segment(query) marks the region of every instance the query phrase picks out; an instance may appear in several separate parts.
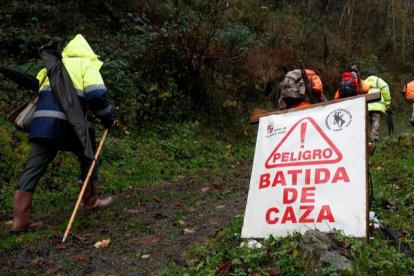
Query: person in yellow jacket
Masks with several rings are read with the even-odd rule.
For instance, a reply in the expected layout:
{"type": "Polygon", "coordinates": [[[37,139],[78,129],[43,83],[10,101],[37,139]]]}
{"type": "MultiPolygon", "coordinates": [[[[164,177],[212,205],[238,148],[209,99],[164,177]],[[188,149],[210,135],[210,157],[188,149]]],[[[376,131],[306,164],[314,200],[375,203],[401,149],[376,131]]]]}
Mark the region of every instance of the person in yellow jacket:
{"type": "MultiPolygon", "coordinates": [[[[59,151],[70,151],[76,155],[80,164],[80,178],[85,180],[93,158],[93,154],[96,149],[95,133],[93,124],[89,122],[89,110],[93,113],[107,129],[115,124],[115,116],[114,109],[107,99],[107,91],[99,70],[103,63],[98,58],[82,35],[78,34],[67,45],[63,50],[61,59],[73,85],[73,91],[67,91],[56,85],[65,81],[61,79],[50,76],[54,73],[44,68],[38,74],[39,86],[39,100],[34,115],[29,134],[29,140],[31,144],[31,151],[25,168],[17,184],[17,188],[14,193],[13,212],[13,219],[10,232],[16,234],[23,231],[39,229],[43,226],[43,222],[31,222],[31,207],[33,194],[40,179],[59,151]],[[86,127],[80,133],[71,123],[74,117],[80,117],[83,121],[78,124],[86,127]],[[74,100],[68,102],[62,101],[57,95],[66,93],[64,98],[74,100]],[[74,92],[69,95],[65,92],[74,92]]],[[[98,198],[97,182],[98,168],[96,165],[83,197],[83,208],[87,211],[94,211],[110,206],[113,202],[112,197],[98,198]]],[[[42,47],[39,52],[42,58],[42,47]]],[[[48,58],[52,57],[45,52],[48,58]]]]}
{"type": "Polygon", "coordinates": [[[369,88],[368,93],[372,93],[381,92],[381,100],[379,101],[369,103],[368,106],[369,120],[371,127],[370,136],[371,142],[375,142],[379,141],[380,137],[379,135],[380,121],[381,114],[385,114],[391,103],[391,98],[389,86],[383,79],[375,75],[375,71],[368,72],[368,76],[365,80],[365,84],[367,84],[369,88]]]}

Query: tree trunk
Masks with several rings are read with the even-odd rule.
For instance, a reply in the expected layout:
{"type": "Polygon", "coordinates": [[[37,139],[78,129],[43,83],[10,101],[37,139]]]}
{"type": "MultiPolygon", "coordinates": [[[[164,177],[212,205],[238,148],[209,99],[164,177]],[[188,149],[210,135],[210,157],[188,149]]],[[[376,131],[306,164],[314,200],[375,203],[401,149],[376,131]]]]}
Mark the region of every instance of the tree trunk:
{"type": "Polygon", "coordinates": [[[407,7],[408,9],[407,1],[409,0],[406,0],[405,2],[404,0],[403,18],[402,35],[402,63],[405,64],[405,59],[406,41],[406,29],[407,11],[407,7]]]}
{"type": "Polygon", "coordinates": [[[393,43],[393,47],[394,55],[397,51],[396,43],[396,39],[395,20],[395,9],[396,11],[395,4],[395,0],[393,0],[391,1],[392,17],[392,31],[393,43]]]}

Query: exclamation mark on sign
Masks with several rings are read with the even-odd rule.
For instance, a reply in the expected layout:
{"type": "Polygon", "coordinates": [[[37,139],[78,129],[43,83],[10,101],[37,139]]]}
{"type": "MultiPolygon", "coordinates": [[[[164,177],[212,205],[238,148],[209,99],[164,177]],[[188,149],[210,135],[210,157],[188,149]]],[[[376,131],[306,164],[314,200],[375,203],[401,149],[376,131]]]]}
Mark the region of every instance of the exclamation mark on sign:
{"type": "Polygon", "coordinates": [[[307,124],[308,123],[304,122],[301,125],[301,146],[299,147],[304,148],[304,143],[306,130],[307,124]]]}

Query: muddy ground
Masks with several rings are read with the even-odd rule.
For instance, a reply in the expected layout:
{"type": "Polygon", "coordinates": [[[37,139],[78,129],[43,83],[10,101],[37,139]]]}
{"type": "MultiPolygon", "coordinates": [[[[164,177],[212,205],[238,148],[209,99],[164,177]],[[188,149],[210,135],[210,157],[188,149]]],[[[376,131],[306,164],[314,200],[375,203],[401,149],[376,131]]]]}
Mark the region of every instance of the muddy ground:
{"type": "MultiPolygon", "coordinates": [[[[92,215],[91,221],[84,226],[77,226],[70,234],[66,243],[61,244],[63,231],[53,231],[53,234],[22,248],[17,248],[6,254],[0,255],[0,275],[28,275],[35,274],[58,275],[156,275],[170,263],[185,264],[189,257],[185,252],[197,244],[211,239],[237,215],[244,213],[251,169],[251,162],[247,161],[241,165],[234,178],[206,173],[202,175],[187,175],[174,182],[168,182],[153,188],[134,188],[114,194],[116,204],[108,209],[100,211],[92,215]],[[93,244],[106,239],[111,239],[109,247],[97,250],[93,244]]],[[[54,210],[49,210],[49,227],[53,228],[56,222],[64,225],[71,212],[64,214],[53,214],[54,210]]],[[[79,212],[77,220],[84,221],[86,214],[79,212]]],[[[3,239],[9,233],[4,231],[0,235],[3,239]]]]}

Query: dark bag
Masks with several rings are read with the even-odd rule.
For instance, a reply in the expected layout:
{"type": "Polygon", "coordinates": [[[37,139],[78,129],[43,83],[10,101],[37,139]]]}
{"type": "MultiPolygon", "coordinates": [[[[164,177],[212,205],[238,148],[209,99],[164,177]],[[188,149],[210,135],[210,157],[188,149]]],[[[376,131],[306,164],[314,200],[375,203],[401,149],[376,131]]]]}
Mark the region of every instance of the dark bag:
{"type": "Polygon", "coordinates": [[[15,125],[20,129],[25,131],[29,131],[37,104],[39,96],[39,93],[36,93],[31,100],[27,102],[22,110],[16,117],[14,121],[15,125]]]}
{"type": "Polygon", "coordinates": [[[29,131],[33,116],[37,103],[39,94],[38,91],[39,87],[39,83],[38,79],[32,76],[25,73],[20,72],[4,66],[0,65],[0,73],[17,84],[18,85],[30,90],[30,91],[37,91],[34,95],[32,92],[30,99],[23,104],[18,107],[14,110],[8,115],[8,120],[14,123],[17,127],[17,128],[25,131],[29,131]]]}
{"type": "Polygon", "coordinates": [[[32,95],[30,99],[12,111],[7,117],[10,122],[14,123],[19,130],[28,131],[30,130],[31,123],[33,118],[34,112],[36,108],[38,100],[39,94],[40,93],[35,93],[37,94],[32,95]]]}
{"type": "Polygon", "coordinates": [[[349,97],[356,96],[358,92],[358,78],[356,73],[354,72],[343,72],[342,77],[339,89],[339,97],[341,98],[345,98],[349,97]]]}

